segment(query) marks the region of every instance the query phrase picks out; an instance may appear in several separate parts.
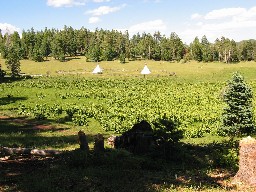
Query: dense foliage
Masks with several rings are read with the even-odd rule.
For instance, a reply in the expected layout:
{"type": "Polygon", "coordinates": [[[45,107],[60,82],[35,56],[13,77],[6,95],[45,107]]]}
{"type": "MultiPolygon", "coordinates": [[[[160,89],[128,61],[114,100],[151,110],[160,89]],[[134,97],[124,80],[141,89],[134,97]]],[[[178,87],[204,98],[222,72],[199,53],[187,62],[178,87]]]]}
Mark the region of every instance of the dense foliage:
{"type": "Polygon", "coordinates": [[[3,79],[3,78],[6,74],[6,73],[3,69],[2,71],[1,65],[0,63],[0,83],[3,79]]]}
{"type": "Polygon", "coordinates": [[[155,32],[154,34],[138,33],[130,37],[129,31],[122,32],[114,30],[108,30],[98,29],[91,31],[83,27],[80,29],[75,29],[65,26],[62,30],[44,28],[46,30],[36,31],[32,28],[26,31],[23,31],[21,36],[17,31],[12,34],[0,34],[0,54],[5,59],[9,52],[8,47],[13,47],[16,51],[21,59],[30,59],[39,62],[46,60],[50,56],[61,61],[65,61],[67,56],[72,56],[85,55],[88,61],[110,61],[115,59],[119,59],[121,63],[124,63],[126,58],[130,60],[141,59],[146,59],[170,61],[180,61],[182,58],[185,62],[192,59],[198,61],[210,62],[215,61],[220,61],[228,63],[233,62],[255,60],[256,44],[255,40],[244,41],[237,43],[233,40],[223,37],[216,39],[215,43],[210,43],[205,35],[200,40],[197,36],[190,45],[185,45],[176,33],[172,32],[169,37],[163,35],[159,32],[155,32]]]}
{"type": "Polygon", "coordinates": [[[9,50],[6,57],[5,63],[7,67],[11,72],[11,76],[14,77],[15,77],[19,76],[20,70],[20,65],[19,56],[15,49],[12,47],[11,47],[7,50],[9,50]]]}
{"type": "MultiPolygon", "coordinates": [[[[213,83],[201,82],[193,83],[176,81],[171,78],[161,78],[143,79],[139,78],[125,79],[106,79],[96,78],[90,79],[86,78],[64,77],[55,78],[29,79],[9,84],[0,84],[2,91],[0,96],[3,98],[10,94],[14,98],[27,98],[13,104],[1,106],[2,110],[14,110],[18,113],[39,119],[64,119],[72,122],[77,125],[87,125],[88,121],[92,118],[98,121],[104,130],[121,133],[129,129],[136,123],[142,120],[146,120],[152,124],[164,118],[180,122],[179,129],[185,130],[185,137],[199,137],[206,133],[216,133],[220,122],[219,118],[222,110],[222,103],[219,97],[222,83],[213,83]]],[[[168,124],[166,124],[166,129],[169,129],[168,124]]]]}
{"type": "Polygon", "coordinates": [[[223,114],[223,122],[222,131],[228,135],[233,137],[236,136],[243,134],[250,134],[254,131],[254,119],[252,99],[253,99],[253,93],[251,87],[248,86],[244,81],[244,80],[243,76],[238,73],[234,73],[232,78],[233,79],[229,81],[223,96],[223,99],[226,103],[223,114]]]}

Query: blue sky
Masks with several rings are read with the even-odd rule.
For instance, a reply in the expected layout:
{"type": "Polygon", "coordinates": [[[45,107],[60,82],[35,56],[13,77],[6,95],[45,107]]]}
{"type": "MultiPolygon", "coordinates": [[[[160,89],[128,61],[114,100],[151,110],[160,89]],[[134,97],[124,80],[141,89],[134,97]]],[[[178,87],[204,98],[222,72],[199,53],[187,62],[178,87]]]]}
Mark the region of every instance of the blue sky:
{"type": "Polygon", "coordinates": [[[200,39],[204,34],[211,43],[216,39],[223,36],[237,41],[249,39],[256,39],[256,0],[1,0],[0,13],[0,28],[3,33],[8,32],[27,30],[33,28],[36,30],[43,30],[45,27],[52,28],[62,29],[65,24],[79,30],[82,26],[92,31],[97,28],[110,29],[114,29],[122,31],[128,30],[130,35],[144,32],[153,34],[155,31],[159,31],[168,37],[173,31],[182,39],[184,43],[190,43],[197,35],[200,39]]]}

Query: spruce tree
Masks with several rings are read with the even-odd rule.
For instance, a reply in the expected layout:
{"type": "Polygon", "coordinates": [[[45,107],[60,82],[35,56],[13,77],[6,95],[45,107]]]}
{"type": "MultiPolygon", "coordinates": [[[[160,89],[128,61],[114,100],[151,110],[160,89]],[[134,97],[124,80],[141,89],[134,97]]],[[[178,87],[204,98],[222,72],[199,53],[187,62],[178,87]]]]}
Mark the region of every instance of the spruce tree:
{"type": "Polygon", "coordinates": [[[20,70],[20,63],[19,56],[16,50],[12,47],[10,47],[8,51],[8,52],[5,63],[7,67],[11,72],[11,76],[14,77],[15,77],[19,76],[20,70]]]}
{"type": "Polygon", "coordinates": [[[222,133],[232,138],[235,136],[248,135],[254,132],[254,118],[252,101],[253,99],[253,93],[251,87],[246,84],[242,75],[237,72],[233,74],[232,79],[228,83],[228,84],[223,95],[223,99],[226,104],[222,116],[222,133]]]}

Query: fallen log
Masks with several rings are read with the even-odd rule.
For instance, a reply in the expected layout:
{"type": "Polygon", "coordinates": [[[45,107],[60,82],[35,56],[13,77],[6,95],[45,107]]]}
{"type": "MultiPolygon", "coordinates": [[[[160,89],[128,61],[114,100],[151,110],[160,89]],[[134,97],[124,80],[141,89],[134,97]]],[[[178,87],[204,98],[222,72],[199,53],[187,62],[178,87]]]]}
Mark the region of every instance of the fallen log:
{"type": "Polygon", "coordinates": [[[31,153],[32,155],[41,156],[51,156],[58,155],[62,153],[61,151],[53,150],[43,150],[33,149],[32,151],[31,149],[31,153]]]}
{"type": "Polygon", "coordinates": [[[2,147],[0,150],[0,152],[4,154],[5,155],[27,155],[44,156],[52,156],[57,155],[62,153],[62,151],[54,150],[46,150],[38,149],[22,148],[14,148],[2,147]]]}

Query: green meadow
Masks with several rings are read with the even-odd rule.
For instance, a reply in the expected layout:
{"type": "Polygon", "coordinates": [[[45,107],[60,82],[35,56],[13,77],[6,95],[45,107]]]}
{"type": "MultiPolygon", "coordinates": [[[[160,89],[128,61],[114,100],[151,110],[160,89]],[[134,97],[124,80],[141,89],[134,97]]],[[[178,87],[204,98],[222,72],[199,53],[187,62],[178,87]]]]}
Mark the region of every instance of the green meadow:
{"type": "MultiPolygon", "coordinates": [[[[236,64],[227,64],[220,62],[216,62],[206,63],[191,61],[185,63],[181,62],[153,61],[149,60],[132,61],[128,61],[124,64],[120,64],[118,60],[114,61],[105,61],[99,62],[100,66],[105,72],[99,77],[106,77],[110,78],[115,77],[141,77],[140,72],[143,68],[145,64],[147,64],[152,73],[149,77],[160,76],[167,76],[171,73],[175,73],[179,79],[183,79],[192,80],[196,79],[204,81],[206,80],[221,81],[225,81],[230,78],[230,74],[235,71],[238,71],[245,75],[246,80],[251,80],[255,79],[254,75],[255,69],[255,62],[240,62],[236,64]]],[[[91,73],[97,64],[96,62],[86,62],[86,57],[76,57],[74,58],[70,58],[65,62],[60,62],[51,58],[44,62],[36,62],[29,60],[21,60],[21,72],[28,74],[38,74],[54,76],[67,75],[76,75],[90,77],[93,75],[91,73]]],[[[0,59],[0,63],[2,64],[2,68],[6,71],[6,67],[3,59],[0,59]]]]}
{"type": "MultiPolygon", "coordinates": [[[[230,183],[238,167],[238,137],[231,145],[226,138],[218,135],[221,124],[221,115],[224,104],[222,100],[222,94],[226,84],[234,72],[238,71],[242,74],[255,93],[256,89],[256,62],[241,62],[236,64],[189,62],[171,62],[144,60],[138,61],[128,61],[121,65],[119,61],[87,62],[85,57],[74,57],[64,62],[60,62],[50,58],[43,62],[35,62],[27,60],[21,60],[21,72],[26,75],[35,76],[12,80],[7,77],[0,85],[0,147],[20,147],[62,150],[64,154],[55,158],[21,157],[11,156],[12,162],[0,161],[0,168],[5,171],[0,172],[0,191],[225,191],[235,189],[230,183]],[[113,149],[105,142],[106,153],[97,156],[93,152],[93,137],[98,133],[102,133],[106,139],[112,135],[118,135],[129,129],[141,120],[146,120],[151,124],[159,120],[165,115],[179,121],[179,129],[183,131],[184,137],[172,151],[172,158],[167,160],[155,154],[140,156],[131,154],[126,151],[113,149]],[[79,147],[77,133],[81,129],[87,134],[90,150],[90,154],[85,154],[77,150],[79,147]],[[146,63],[152,74],[144,76],[140,73],[146,63]],[[91,74],[98,63],[103,70],[103,74],[91,74]]],[[[3,59],[0,59],[1,68],[8,72],[3,59]]]]}

